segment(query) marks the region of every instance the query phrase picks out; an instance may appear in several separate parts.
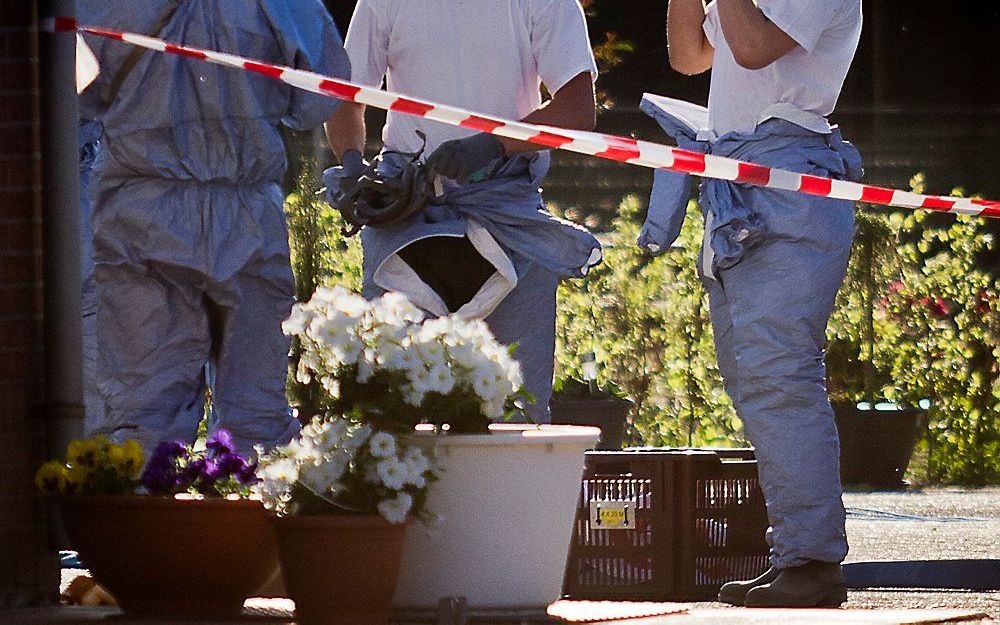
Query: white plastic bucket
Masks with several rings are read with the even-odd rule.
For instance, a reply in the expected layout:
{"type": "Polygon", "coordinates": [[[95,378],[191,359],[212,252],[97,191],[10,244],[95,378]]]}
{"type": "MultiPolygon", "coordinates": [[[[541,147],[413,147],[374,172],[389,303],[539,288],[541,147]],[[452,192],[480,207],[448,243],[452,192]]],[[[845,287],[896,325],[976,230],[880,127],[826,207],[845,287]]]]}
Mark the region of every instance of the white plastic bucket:
{"type": "Polygon", "coordinates": [[[444,469],[442,478],[431,486],[427,509],[444,517],[439,525],[429,529],[416,522],[407,530],[401,573],[392,605],[401,610],[435,609],[441,597],[465,597],[470,608],[538,608],[559,598],[576,504],[579,496],[585,451],[595,446],[601,431],[593,427],[549,425],[494,424],[489,435],[454,435],[435,437],[438,459],[444,469]]]}

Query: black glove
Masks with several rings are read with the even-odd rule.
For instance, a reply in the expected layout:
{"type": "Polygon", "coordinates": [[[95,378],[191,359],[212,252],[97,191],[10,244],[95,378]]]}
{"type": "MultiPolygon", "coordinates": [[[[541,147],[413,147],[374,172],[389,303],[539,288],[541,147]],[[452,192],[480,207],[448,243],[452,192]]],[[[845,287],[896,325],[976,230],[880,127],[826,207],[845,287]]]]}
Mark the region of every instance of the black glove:
{"type": "Polygon", "coordinates": [[[485,168],[494,161],[504,156],[504,148],[499,139],[491,134],[480,133],[466,138],[447,141],[439,146],[426,160],[428,171],[431,176],[438,174],[455,180],[464,184],[470,181],[474,173],[485,168]]]}

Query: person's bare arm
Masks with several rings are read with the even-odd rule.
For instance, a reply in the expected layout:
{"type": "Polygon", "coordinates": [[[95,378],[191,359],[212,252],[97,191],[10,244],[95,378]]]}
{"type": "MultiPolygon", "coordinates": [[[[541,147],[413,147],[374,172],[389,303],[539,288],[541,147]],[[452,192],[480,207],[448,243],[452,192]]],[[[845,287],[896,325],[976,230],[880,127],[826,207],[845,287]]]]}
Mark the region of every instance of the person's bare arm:
{"type": "MultiPolygon", "coordinates": [[[[522,121],[555,127],[582,130],[593,130],[596,123],[595,93],[591,72],[581,72],[562,87],[545,103],[541,107],[524,117],[522,121]]],[[[504,148],[505,154],[538,150],[543,146],[501,137],[499,139],[504,148]]]]}
{"type": "Polygon", "coordinates": [[[796,41],[770,21],[752,0],[718,0],[718,11],[723,33],[735,60],[742,67],[753,70],[764,68],[797,47],[796,41]]]}
{"type": "Polygon", "coordinates": [[[329,145],[342,161],[346,152],[353,150],[363,154],[366,137],[366,130],[364,117],[365,105],[353,102],[344,102],[325,124],[325,131],[329,145]]]}
{"type": "Polygon", "coordinates": [[[708,40],[703,29],[705,17],[705,6],[702,0],[669,0],[667,22],[668,55],[671,67],[678,72],[688,75],[699,74],[711,68],[714,57],[714,49],[708,40]]]}

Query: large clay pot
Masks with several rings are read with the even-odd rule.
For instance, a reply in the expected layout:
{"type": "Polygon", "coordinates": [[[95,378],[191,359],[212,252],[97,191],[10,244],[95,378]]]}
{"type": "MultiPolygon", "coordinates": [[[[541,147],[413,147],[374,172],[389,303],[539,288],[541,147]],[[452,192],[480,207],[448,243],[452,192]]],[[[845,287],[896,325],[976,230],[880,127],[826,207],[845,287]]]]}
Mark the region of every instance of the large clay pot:
{"type": "Polygon", "coordinates": [[[406,524],[391,524],[379,516],[292,516],[274,519],[274,523],[285,586],[289,596],[295,603],[296,622],[300,625],[384,625],[388,622],[391,599],[395,590],[406,528],[406,524]]]}
{"type": "Polygon", "coordinates": [[[176,620],[220,620],[239,618],[245,600],[273,576],[277,569],[277,550],[269,523],[271,515],[258,501],[213,499],[179,499],[145,496],[67,496],[59,499],[60,512],[69,540],[97,582],[114,596],[122,610],[130,617],[176,620]]]}
{"type": "Polygon", "coordinates": [[[600,434],[597,428],[581,426],[493,424],[490,434],[451,435],[429,438],[424,445],[436,444],[438,460],[444,470],[440,479],[429,487],[427,509],[443,518],[432,530],[415,523],[408,529],[394,606],[404,612],[434,610],[444,597],[465,597],[470,608],[542,608],[559,598],[574,515],[581,484],[585,451],[594,447],[600,434]]]}

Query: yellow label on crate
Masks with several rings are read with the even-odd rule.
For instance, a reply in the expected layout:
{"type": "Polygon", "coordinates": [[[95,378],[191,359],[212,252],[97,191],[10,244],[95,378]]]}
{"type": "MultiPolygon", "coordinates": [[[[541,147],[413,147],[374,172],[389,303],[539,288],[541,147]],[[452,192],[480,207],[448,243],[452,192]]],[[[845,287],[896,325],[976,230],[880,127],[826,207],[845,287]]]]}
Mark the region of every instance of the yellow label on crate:
{"type": "Polygon", "coordinates": [[[635,529],[634,503],[626,501],[590,501],[590,529],[618,530],[623,529],[635,529]]]}

